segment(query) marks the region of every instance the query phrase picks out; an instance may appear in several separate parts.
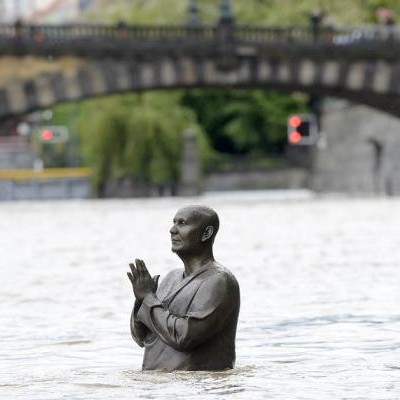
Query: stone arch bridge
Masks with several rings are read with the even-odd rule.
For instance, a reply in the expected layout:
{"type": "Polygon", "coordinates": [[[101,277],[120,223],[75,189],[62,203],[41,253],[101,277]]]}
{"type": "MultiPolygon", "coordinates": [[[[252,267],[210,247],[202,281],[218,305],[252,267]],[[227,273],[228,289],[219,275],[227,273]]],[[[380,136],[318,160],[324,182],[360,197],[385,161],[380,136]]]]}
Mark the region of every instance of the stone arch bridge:
{"type": "Polygon", "coordinates": [[[305,28],[273,28],[236,25],[230,20],[215,26],[115,26],[93,25],[43,26],[0,26],[0,120],[65,102],[120,93],[159,89],[206,87],[265,88],[283,91],[300,91],[319,96],[334,96],[369,105],[400,117],[400,32],[394,27],[369,27],[361,37],[354,34],[356,29],[313,32],[305,28]]]}

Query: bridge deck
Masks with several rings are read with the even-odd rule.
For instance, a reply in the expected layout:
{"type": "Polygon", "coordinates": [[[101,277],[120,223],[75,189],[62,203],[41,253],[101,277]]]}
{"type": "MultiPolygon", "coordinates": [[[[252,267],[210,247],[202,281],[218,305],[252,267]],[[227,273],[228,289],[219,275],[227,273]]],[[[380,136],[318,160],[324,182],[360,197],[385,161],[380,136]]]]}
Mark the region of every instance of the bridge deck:
{"type": "Polygon", "coordinates": [[[325,28],[316,32],[306,27],[265,27],[244,25],[188,26],[126,26],[83,24],[64,25],[0,25],[0,55],[24,55],[29,54],[46,56],[75,55],[89,57],[103,57],[105,53],[112,57],[125,57],[131,54],[148,53],[153,50],[153,55],[175,50],[205,53],[222,47],[225,51],[229,46],[251,46],[256,50],[270,51],[277,56],[284,51],[286,57],[288,52],[294,54],[308,52],[326,57],[342,56],[356,58],[370,54],[385,58],[399,57],[397,49],[400,42],[400,27],[375,25],[360,27],[349,27],[338,29],[325,28]]]}

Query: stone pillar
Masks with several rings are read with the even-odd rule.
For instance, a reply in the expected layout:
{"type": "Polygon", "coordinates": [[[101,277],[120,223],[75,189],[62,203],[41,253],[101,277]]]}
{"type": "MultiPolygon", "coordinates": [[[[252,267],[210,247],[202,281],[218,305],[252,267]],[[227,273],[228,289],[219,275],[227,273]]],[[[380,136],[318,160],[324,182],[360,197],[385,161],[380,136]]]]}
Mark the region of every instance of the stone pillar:
{"type": "Polygon", "coordinates": [[[201,181],[200,160],[196,134],[192,131],[189,130],[184,133],[183,148],[181,171],[181,179],[178,194],[182,196],[198,196],[201,192],[201,181]]]}
{"type": "Polygon", "coordinates": [[[216,65],[219,70],[224,71],[231,71],[238,67],[238,60],[236,55],[235,32],[235,20],[230,0],[221,0],[219,20],[216,26],[216,31],[217,47],[216,45],[217,54],[216,65]]]}

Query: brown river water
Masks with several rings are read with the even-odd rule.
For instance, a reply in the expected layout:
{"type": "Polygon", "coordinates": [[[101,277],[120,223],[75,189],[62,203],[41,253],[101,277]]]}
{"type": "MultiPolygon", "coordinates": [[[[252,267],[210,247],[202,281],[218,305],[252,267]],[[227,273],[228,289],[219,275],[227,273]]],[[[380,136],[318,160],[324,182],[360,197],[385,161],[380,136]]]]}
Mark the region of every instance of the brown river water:
{"type": "Polygon", "coordinates": [[[193,199],[177,198],[97,201],[0,203],[0,399],[131,399],[297,399],[371,399],[375,400],[400,399],[400,199],[317,197],[307,192],[248,192],[211,194],[193,199]],[[221,228],[215,244],[215,255],[218,261],[232,270],[240,283],[242,302],[237,337],[237,361],[235,370],[222,372],[141,372],[142,350],[130,338],[129,319],[134,297],[127,277],[128,263],[135,258],[143,258],[152,274],[164,274],[182,263],[170,250],[169,231],[176,208],[190,203],[208,204],[216,209],[221,219],[221,228]]]}

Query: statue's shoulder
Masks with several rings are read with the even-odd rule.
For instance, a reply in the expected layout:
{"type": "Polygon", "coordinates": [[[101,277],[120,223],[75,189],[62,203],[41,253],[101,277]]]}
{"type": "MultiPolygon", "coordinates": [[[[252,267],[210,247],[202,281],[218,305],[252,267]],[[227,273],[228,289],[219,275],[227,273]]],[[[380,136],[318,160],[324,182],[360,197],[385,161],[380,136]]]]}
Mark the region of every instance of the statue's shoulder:
{"type": "Polygon", "coordinates": [[[237,285],[238,285],[237,279],[236,278],[234,274],[228,268],[217,262],[214,262],[213,267],[214,268],[212,268],[215,274],[218,274],[225,279],[237,285]]]}

